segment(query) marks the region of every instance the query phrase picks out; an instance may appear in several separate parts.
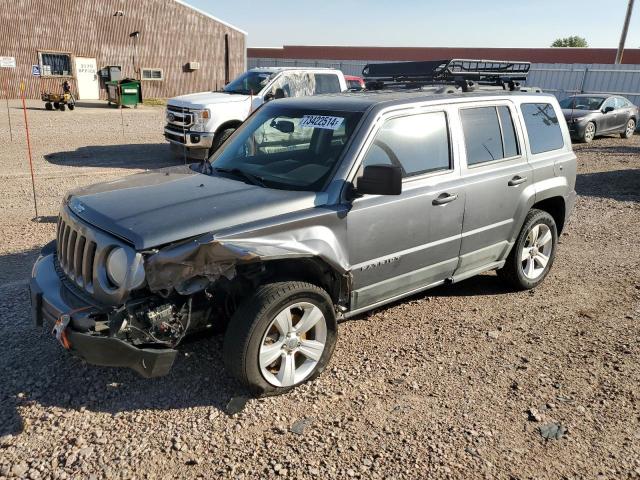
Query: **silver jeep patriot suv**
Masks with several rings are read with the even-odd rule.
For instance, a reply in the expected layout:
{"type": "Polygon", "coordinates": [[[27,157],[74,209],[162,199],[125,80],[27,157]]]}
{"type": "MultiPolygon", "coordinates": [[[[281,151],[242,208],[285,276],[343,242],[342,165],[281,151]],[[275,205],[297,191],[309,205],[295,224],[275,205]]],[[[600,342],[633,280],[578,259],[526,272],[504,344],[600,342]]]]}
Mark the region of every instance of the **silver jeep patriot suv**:
{"type": "Polygon", "coordinates": [[[457,282],[491,269],[516,289],[531,289],[543,281],[552,267],[559,237],[575,201],[576,160],[560,106],[552,95],[501,90],[442,93],[419,90],[359,93],[277,100],[258,109],[206,163],[147,172],[78,190],[65,197],[59,216],[56,240],[45,246],[34,267],[30,288],[35,324],[50,323],[63,346],[92,364],[129,367],[148,377],[168,374],[176,356],[178,344],[191,332],[224,329],[224,363],[238,380],[258,394],[281,393],[317,376],[327,366],[336,343],[338,321],[441,284],[457,282]]]}

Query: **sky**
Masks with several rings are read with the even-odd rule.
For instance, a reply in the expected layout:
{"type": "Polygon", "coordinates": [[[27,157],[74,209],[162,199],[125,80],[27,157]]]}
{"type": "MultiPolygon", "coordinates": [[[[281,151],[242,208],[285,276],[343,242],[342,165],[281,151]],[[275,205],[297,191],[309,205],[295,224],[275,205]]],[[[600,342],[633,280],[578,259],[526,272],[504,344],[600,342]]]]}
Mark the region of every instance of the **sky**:
{"type": "MultiPolygon", "coordinates": [[[[458,0],[454,1],[406,0],[321,0],[317,1],[299,0],[254,1],[186,0],[190,4],[248,32],[248,47],[280,47],[284,45],[426,46],[453,47],[548,47],[556,38],[577,35],[585,37],[591,47],[617,48],[628,0],[568,0],[506,1],[458,0]]],[[[640,48],[640,5],[636,5],[631,21],[626,48],[640,48]]]]}

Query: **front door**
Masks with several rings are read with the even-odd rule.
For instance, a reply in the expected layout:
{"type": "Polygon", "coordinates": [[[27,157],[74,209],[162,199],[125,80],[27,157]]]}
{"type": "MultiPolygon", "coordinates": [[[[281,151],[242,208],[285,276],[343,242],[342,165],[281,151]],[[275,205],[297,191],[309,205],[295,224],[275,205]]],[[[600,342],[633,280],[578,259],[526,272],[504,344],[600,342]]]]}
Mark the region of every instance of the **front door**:
{"type": "Polygon", "coordinates": [[[97,72],[97,64],[95,58],[76,57],[75,61],[77,85],[78,92],[77,93],[79,99],[86,100],[95,100],[99,99],[99,84],[97,72]]]}
{"type": "Polygon", "coordinates": [[[395,114],[385,119],[366,151],[359,172],[367,165],[390,164],[400,166],[403,171],[402,193],[398,196],[365,195],[354,200],[347,217],[347,227],[349,258],[352,269],[354,291],[351,302],[354,311],[443,281],[452,274],[457,265],[465,200],[465,193],[450,142],[448,115],[445,111],[437,109],[420,113],[395,114]]]}
{"type": "Polygon", "coordinates": [[[600,121],[598,126],[600,130],[596,133],[601,133],[603,134],[615,129],[617,125],[617,121],[616,116],[617,116],[616,107],[616,102],[615,97],[610,97],[602,104],[601,109],[603,113],[600,121]],[[606,108],[610,107],[614,109],[614,110],[604,113],[606,108]]]}

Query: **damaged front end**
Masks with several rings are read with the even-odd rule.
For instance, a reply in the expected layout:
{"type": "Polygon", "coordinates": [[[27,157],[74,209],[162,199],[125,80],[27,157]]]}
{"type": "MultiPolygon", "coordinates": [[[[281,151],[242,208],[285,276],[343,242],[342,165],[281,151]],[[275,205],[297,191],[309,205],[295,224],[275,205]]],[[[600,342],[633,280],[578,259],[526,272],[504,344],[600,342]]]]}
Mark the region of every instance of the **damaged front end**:
{"type": "MultiPolygon", "coordinates": [[[[330,292],[339,306],[347,301],[351,276],[339,265],[311,261],[335,246],[325,242],[322,227],[311,227],[284,238],[273,236],[269,238],[221,240],[209,234],[167,245],[161,248],[136,252],[125,245],[119,245],[128,252],[128,266],[123,270],[122,286],[116,290],[110,305],[88,292],[89,284],[79,289],[78,278],[69,275],[65,249],[54,244],[44,251],[34,266],[31,287],[33,315],[36,323],[42,324],[44,320],[55,325],[54,332],[63,346],[91,364],[131,368],[147,378],[169,373],[177,354],[176,348],[189,334],[210,330],[222,330],[240,302],[268,277],[278,277],[288,268],[287,274],[300,276],[305,273],[316,278],[325,278],[326,288],[337,284],[336,292],[330,292]],[[144,278],[139,285],[138,261],[144,266],[144,278]],[[305,235],[305,243],[299,240],[305,235]]],[[[114,246],[103,246],[99,239],[94,270],[101,273],[102,264],[106,264],[114,246]]],[[[94,288],[111,278],[107,267],[106,274],[94,276],[94,288]]],[[[107,282],[103,291],[109,293],[107,282]]],[[[66,236],[59,235],[64,244],[66,236]]]]}

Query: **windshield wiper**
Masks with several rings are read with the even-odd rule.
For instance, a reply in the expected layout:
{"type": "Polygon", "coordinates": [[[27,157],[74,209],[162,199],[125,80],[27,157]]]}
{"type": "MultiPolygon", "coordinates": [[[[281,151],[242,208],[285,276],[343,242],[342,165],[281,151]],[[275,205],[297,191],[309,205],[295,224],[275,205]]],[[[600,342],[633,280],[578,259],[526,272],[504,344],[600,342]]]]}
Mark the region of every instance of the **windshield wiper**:
{"type": "Polygon", "coordinates": [[[259,176],[254,175],[238,168],[230,168],[232,169],[214,167],[214,170],[217,172],[225,173],[237,176],[249,181],[249,183],[263,187],[266,186],[263,178],[259,176]]]}

